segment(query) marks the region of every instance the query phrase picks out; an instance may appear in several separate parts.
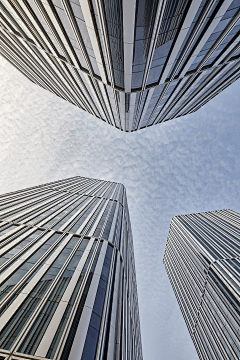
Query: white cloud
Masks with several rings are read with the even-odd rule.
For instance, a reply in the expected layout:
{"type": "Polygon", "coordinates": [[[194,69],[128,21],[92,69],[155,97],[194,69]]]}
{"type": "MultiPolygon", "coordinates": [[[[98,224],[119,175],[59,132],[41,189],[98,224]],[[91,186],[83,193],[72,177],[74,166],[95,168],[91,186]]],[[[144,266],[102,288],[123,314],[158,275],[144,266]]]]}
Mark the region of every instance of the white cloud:
{"type": "Polygon", "coordinates": [[[226,208],[231,208],[240,212],[240,200],[239,183],[240,173],[239,160],[240,146],[239,101],[240,85],[239,81],[234,84],[196,113],[151,128],[128,134],[122,132],[89,115],[30,82],[6,61],[1,59],[0,109],[1,121],[0,127],[1,193],[77,175],[87,176],[120,182],[126,185],[134,239],[143,344],[145,359],[157,360],[162,359],[177,360],[198,359],[164,269],[162,259],[170,222],[173,215],[226,208]]]}

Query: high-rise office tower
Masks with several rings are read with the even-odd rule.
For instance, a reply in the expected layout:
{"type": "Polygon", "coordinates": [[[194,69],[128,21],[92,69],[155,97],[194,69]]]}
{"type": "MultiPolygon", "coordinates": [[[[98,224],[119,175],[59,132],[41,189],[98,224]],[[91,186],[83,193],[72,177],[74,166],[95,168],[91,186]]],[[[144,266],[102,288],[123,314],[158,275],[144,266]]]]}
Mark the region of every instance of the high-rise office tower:
{"type": "Polygon", "coordinates": [[[240,360],[240,214],[230,210],[222,210],[178,216],[174,217],[171,222],[163,261],[170,281],[190,334],[200,359],[205,360],[240,360]]]}
{"type": "Polygon", "coordinates": [[[0,360],[16,359],[93,360],[142,360],[142,353],[133,245],[125,188],[121,184],[79,177],[72,178],[34,187],[0,196],[0,360]]]}
{"type": "Polygon", "coordinates": [[[240,0],[16,0],[1,0],[1,36],[0,53],[14,65],[32,81],[68,101],[124,131],[133,131],[169,120],[195,111],[240,77],[240,0]]]}

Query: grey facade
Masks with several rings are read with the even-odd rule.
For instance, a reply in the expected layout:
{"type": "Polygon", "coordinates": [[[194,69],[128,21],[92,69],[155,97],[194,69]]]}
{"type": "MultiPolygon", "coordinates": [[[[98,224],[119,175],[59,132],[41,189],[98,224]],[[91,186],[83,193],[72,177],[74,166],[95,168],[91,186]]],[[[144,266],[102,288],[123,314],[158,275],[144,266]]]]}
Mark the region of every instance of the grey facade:
{"type": "Polygon", "coordinates": [[[171,222],[163,261],[170,281],[183,316],[200,359],[209,360],[236,360],[240,358],[240,214],[230,210],[223,210],[178,216],[174,217],[171,222]]]}
{"type": "Polygon", "coordinates": [[[66,100],[124,131],[133,131],[166,121],[195,111],[240,77],[240,0],[90,0],[2,0],[1,7],[0,31],[1,35],[0,53],[27,76],[30,80],[66,100]]]}
{"type": "Polygon", "coordinates": [[[79,177],[76,177],[5,194],[0,196],[0,360],[21,359],[98,360],[142,360],[142,352],[135,269],[132,236],[125,189],[121,184],[79,177]]]}

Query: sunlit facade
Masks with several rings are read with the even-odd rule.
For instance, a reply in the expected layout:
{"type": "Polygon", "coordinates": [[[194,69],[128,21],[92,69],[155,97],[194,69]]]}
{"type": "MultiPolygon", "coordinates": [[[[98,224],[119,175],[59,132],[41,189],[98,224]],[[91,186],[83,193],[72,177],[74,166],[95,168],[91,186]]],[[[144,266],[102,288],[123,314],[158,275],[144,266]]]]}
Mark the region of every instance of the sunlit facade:
{"type": "Polygon", "coordinates": [[[163,261],[170,281],[183,316],[200,360],[240,360],[240,354],[240,236],[240,214],[230,210],[221,210],[178,216],[174,217],[171,222],[163,261]]]}
{"type": "Polygon", "coordinates": [[[122,184],[79,177],[75,177],[6,194],[0,196],[0,360],[18,359],[91,360],[142,360],[142,351],[132,236],[125,189],[122,184]]]}
{"type": "Polygon", "coordinates": [[[240,77],[240,0],[121,0],[2,0],[0,4],[2,14],[0,31],[2,39],[0,46],[0,53],[32,81],[91,114],[124,131],[130,132],[169,120],[195,111],[240,77]]]}

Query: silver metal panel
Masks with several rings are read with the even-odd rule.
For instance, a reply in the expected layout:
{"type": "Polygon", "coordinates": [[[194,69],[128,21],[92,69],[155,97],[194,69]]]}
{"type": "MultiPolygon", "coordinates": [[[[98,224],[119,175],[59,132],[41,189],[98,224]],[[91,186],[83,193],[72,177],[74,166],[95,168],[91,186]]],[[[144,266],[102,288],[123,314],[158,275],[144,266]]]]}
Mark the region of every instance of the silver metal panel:
{"type": "Polygon", "coordinates": [[[79,0],[83,14],[86,25],[88,32],[92,45],[96,59],[99,70],[101,75],[102,80],[106,85],[107,81],[104,70],[103,66],[100,52],[96,35],[94,27],[88,2],[87,0],[79,0]]]}
{"type": "Polygon", "coordinates": [[[97,226],[106,208],[108,204],[107,202],[106,202],[98,216],[96,220],[94,221],[94,225],[90,231],[88,235],[91,236],[93,236],[96,228],[97,228],[97,226]]]}
{"type": "Polygon", "coordinates": [[[25,253],[17,260],[8,268],[1,274],[0,275],[0,284],[7,278],[22,264],[35,252],[46,242],[53,233],[48,232],[50,233],[47,234],[42,238],[25,253]]]}
{"type": "Polygon", "coordinates": [[[195,59],[206,42],[207,40],[213,32],[216,27],[221,20],[222,17],[232,2],[232,0],[225,0],[224,2],[217,13],[215,17],[212,21],[206,32],[201,39],[193,54],[189,60],[180,74],[180,77],[183,77],[195,59]]]}
{"type": "Polygon", "coordinates": [[[119,92],[120,98],[120,106],[121,122],[123,131],[126,131],[126,126],[125,109],[125,93],[121,92],[119,92]]]}
{"type": "Polygon", "coordinates": [[[124,39],[123,37],[124,49],[124,80],[125,92],[127,93],[131,93],[132,69],[133,54],[134,40],[135,20],[135,16],[136,0],[123,0],[122,4],[123,8],[123,33],[124,39]]]}
{"type": "Polygon", "coordinates": [[[168,74],[176,57],[185,38],[187,34],[193,20],[195,16],[202,1],[200,0],[193,0],[189,8],[188,12],[181,29],[169,59],[163,74],[162,75],[160,80],[160,84],[163,84],[168,76],[168,74]]]}
{"type": "Polygon", "coordinates": [[[141,117],[139,122],[138,129],[140,129],[142,125],[143,119],[144,121],[145,114],[148,108],[148,106],[151,100],[154,90],[154,88],[151,88],[149,91],[148,95],[147,96],[146,102],[145,102],[141,117]]]}
{"type": "MultiPolygon", "coordinates": [[[[65,228],[80,214],[84,209],[85,208],[88,206],[92,199],[88,199],[90,200],[84,204],[80,209],[75,212],[77,213],[74,213],[74,215],[66,221],[66,223],[59,228],[59,231],[64,231],[65,228]]],[[[74,210],[73,208],[72,210],[74,210]]]]}
{"type": "Polygon", "coordinates": [[[80,274],[93,244],[94,240],[93,237],[89,242],[85,251],[72,277],[70,282],[67,287],[61,300],[44,335],[39,345],[35,354],[37,356],[46,357],[47,353],[55,334],[60,323],[65,310],[71,297],[73,291],[75,287],[80,274]]]}
{"type": "Polygon", "coordinates": [[[108,241],[112,243],[113,243],[114,239],[114,235],[115,235],[114,233],[116,225],[117,218],[119,207],[120,206],[119,203],[117,203],[113,219],[109,235],[108,241]]]}
{"type": "Polygon", "coordinates": [[[82,353],[87,333],[88,327],[90,320],[95,299],[98,286],[104,260],[107,247],[107,242],[104,241],[102,247],[97,264],[95,272],[92,279],[90,288],[87,297],[83,310],[77,331],[75,337],[70,353],[69,360],[74,360],[80,357],[82,353]]]}

